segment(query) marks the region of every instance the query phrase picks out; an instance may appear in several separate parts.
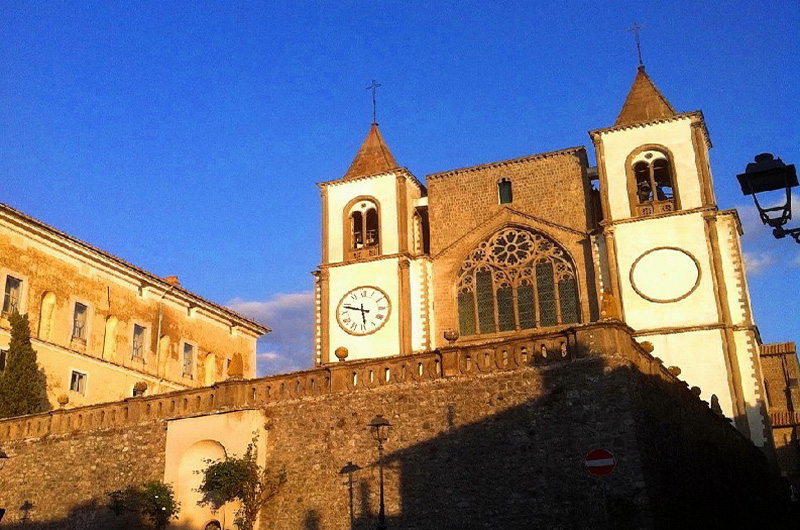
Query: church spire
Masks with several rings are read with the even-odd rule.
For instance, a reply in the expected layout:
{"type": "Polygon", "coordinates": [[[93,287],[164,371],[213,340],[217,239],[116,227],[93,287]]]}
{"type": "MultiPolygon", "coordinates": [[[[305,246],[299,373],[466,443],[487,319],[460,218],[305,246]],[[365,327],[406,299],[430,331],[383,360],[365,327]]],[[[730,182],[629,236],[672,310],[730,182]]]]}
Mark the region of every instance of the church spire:
{"type": "Polygon", "coordinates": [[[385,143],[378,130],[378,124],[373,122],[365,138],[342,179],[351,179],[359,177],[383,173],[398,167],[391,153],[385,143]]]}
{"type": "Polygon", "coordinates": [[[645,71],[644,66],[640,65],[633,83],[614,125],[616,126],[648,121],[676,115],[676,111],[656,87],[645,71]]]}

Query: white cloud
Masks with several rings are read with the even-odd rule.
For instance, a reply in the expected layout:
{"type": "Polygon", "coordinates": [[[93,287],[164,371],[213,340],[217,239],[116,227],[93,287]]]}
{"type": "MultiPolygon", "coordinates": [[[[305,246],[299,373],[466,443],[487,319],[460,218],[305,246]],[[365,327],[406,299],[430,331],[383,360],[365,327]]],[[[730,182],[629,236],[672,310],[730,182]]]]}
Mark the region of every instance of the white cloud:
{"type": "Polygon", "coordinates": [[[258,340],[257,375],[262,376],[309,368],[313,363],[313,293],[309,291],[297,293],[280,293],[265,301],[247,301],[240,299],[234,299],[225,304],[230,308],[271,328],[272,332],[258,340]]]}
{"type": "Polygon", "coordinates": [[[771,254],[765,253],[743,252],[743,256],[746,272],[755,275],[761,273],[767,268],[775,263],[775,261],[771,254]]]}
{"type": "Polygon", "coordinates": [[[792,266],[796,267],[800,267],[800,253],[798,253],[792,262],[792,266]]]}

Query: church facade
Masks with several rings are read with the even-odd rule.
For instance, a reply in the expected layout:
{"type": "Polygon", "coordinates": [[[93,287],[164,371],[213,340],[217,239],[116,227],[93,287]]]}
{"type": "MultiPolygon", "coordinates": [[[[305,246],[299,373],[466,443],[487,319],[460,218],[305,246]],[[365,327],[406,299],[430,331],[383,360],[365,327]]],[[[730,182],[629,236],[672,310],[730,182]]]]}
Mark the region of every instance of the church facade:
{"type": "Polygon", "coordinates": [[[735,210],[720,211],[715,202],[708,152],[711,144],[701,111],[677,113],[641,66],[614,125],[590,131],[597,163],[591,164],[583,146],[428,175],[424,185],[396,162],[374,122],[344,177],[319,184],[322,202],[322,261],[316,272],[315,364],[424,352],[450,344],[467,346],[533,331],[560,329],[604,319],[619,319],[635,330],[635,335],[691,385],[701,388],[703,398],[713,402],[759,447],[768,443],[765,400],[758,354],[758,340],[750,309],[739,239],[742,230],[735,210]]]}

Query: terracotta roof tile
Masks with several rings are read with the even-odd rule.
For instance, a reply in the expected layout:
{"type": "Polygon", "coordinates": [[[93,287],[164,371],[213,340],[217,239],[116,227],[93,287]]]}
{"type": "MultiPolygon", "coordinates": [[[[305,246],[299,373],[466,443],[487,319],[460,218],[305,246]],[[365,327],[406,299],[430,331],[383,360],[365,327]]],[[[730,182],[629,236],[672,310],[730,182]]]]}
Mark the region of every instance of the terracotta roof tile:
{"type": "Polygon", "coordinates": [[[389,150],[385,144],[380,134],[376,123],[372,123],[366,136],[350,165],[347,171],[342,178],[345,179],[351,179],[369,175],[384,173],[397,167],[397,164],[389,150]]]}
{"type": "Polygon", "coordinates": [[[676,112],[667,100],[656,87],[645,71],[640,65],[630,90],[614,125],[623,125],[674,116],[676,112]]]}

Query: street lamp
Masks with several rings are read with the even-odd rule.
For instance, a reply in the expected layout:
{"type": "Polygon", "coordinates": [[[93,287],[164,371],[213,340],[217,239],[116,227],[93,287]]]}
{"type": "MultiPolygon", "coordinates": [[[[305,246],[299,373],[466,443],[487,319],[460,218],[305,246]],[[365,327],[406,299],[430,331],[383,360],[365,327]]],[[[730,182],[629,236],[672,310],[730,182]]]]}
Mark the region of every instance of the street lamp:
{"type": "Polygon", "coordinates": [[[349,500],[348,509],[350,526],[350,530],[353,530],[354,526],[353,497],[353,474],[362,468],[349,460],[346,465],[339,471],[338,475],[347,475],[348,479],[347,483],[348,487],[348,496],[349,500]]]}
{"type": "Polygon", "coordinates": [[[797,243],[800,243],[800,227],[792,229],[785,229],[784,225],[792,218],[791,205],[791,188],[798,186],[798,181],[794,164],[788,166],[779,158],[775,158],[769,153],[763,153],[755,156],[755,161],[748,164],[744,173],[737,175],[742,191],[744,195],[752,195],[760,216],[762,223],[773,228],[773,236],[779,239],[789,235],[793,237],[797,243]],[[785,202],[778,206],[766,208],[762,207],[757,197],[758,193],[781,190],[785,188],[785,202]]]}
{"type": "Polygon", "coordinates": [[[376,441],[378,445],[379,485],[379,509],[377,530],[386,530],[385,518],[384,495],[383,462],[383,444],[388,438],[388,432],[392,425],[381,415],[377,414],[368,425],[371,431],[373,437],[376,441]]]}

